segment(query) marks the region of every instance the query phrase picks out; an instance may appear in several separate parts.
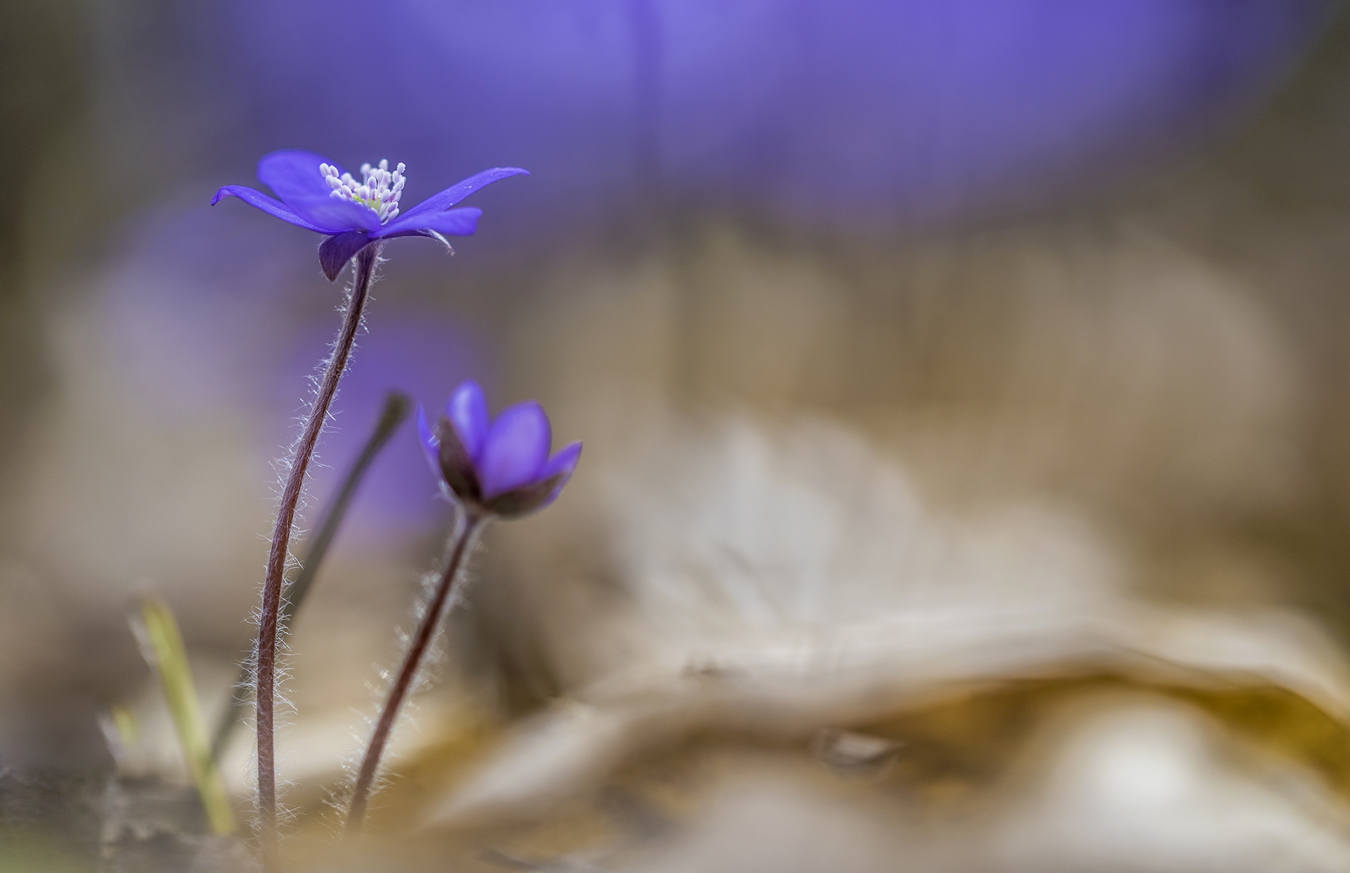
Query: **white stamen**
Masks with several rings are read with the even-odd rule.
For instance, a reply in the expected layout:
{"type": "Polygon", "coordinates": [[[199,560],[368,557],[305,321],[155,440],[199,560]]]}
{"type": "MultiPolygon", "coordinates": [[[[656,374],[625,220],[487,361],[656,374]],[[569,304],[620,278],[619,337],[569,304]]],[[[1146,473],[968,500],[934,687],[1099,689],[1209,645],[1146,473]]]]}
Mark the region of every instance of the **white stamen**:
{"type": "Polygon", "coordinates": [[[382,159],[376,168],[367,162],[360,167],[362,178],[359,182],[348,173],[339,174],[336,167],[322,162],[319,168],[331,190],[331,197],[350,201],[374,210],[383,224],[391,220],[400,212],[398,204],[405,184],[404,174],[407,167],[401,162],[391,174],[388,168],[388,160],[382,159]]]}

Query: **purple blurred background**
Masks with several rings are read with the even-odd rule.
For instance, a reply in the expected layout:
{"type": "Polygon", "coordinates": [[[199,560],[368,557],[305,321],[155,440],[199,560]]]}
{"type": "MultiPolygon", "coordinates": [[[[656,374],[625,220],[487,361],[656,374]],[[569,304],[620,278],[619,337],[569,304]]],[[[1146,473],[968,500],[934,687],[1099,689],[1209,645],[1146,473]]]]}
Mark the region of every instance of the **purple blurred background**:
{"type": "Polygon", "coordinates": [[[450,4],[403,0],[377,5],[339,2],[325,6],[287,1],[222,5],[206,31],[213,63],[202,66],[230,136],[223,157],[238,164],[279,145],[322,148],[350,162],[371,154],[408,162],[411,196],[430,194],[442,173],[463,175],[485,165],[530,167],[533,182],[493,191],[505,228],[535,223],[538,233],[579,218],[595,218],[658,193],[662,202],[773,215],[871,230],[903,220],[970,214],[980,208],[1035,203],[1111,180],[1190,141],[1250,106],[1284,75],[1329,17],[1326,0],[1107,0],[1086,4],[1064,0],[827,0],[505,2],[450,4]]]}

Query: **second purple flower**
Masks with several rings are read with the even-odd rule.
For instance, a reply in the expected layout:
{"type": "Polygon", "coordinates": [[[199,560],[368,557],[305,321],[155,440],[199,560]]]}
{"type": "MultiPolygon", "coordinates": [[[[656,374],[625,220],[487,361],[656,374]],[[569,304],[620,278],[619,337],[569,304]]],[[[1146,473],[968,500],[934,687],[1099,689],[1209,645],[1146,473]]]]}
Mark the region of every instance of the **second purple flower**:
{"type": "Polygon", "coordinates": [[[546,506],[554,500],[569,479],[579,459],[582,444],[573,442],[550,456],[551,426],[542,408],[533,400],[513,405],[491,420],[484,394],[476,381],[465,381],[453,392],[434,432],[422,408],[417,409],[420,441],[446,495],[460,507],[440,577],[420,615],[419,625],[408,646],[365,751],[352,792],[346,824],[347,834],[359,833],[366,815],[369,799],[391,731],[444,615],[452,608],[464,583],[463,569],[481,531],[495,519],[517,517],[546,506]]]}
{"type": "Polygon", "coordinates": [[[581,444],[574,441],[550,456],[551,430],[549,419],[538,403],[529,400],[509,407],[491,420],[483,390],[471,379],[459,385],[446,404],[445,411],[433,430],[422,407],[418,408],[418,432],[427,457],[447,493],[467,507],[496,516],[509,517],[522,515],[545,507],[554,500],[572,474],[580,456],[581,444]]]}

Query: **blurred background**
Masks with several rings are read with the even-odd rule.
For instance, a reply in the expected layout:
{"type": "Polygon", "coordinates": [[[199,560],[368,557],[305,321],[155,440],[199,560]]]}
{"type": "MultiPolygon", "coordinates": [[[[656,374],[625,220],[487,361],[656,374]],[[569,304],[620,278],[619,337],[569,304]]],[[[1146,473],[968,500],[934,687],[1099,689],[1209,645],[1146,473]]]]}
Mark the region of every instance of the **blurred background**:
{"type": "MultiPolygon", "coordinates": [[[[472,195],[484,218],[452,256],[420,239],[393,242],[310,487],[310,525],[394,387],[434,408],[462,378],[482,381],[495,408],[534,397],[551,412],[556,440],[586,443],[578,474],[555,507],[490,533],[467,604],[451,619],[437,685],[403,733],[369,852],[390,870],[1341,870],[1350,865],[1350,344],[1350,20],[1332,0],[619,0],[447,2],[56,0],[0,4],[0,158],[9,170],[0,221],[0,772],[13,834],[79,833],[96,850],[102,810],[71,813],[114,768],[97,719],[116,704],[142,718],[150,770],[172,783],[185,771],[125,617],[134,596],[157,592],[176,610],[209,715],[219,712],[250,639],[281,457],[333,332],[343,291],[318,270],[315,235],[211,195],[223,184],[252,184],[257,157],[276,148],[310,148],[348,165],[405,161],[408,205],[491,165],[531,170],[472,195]]],[[[366,863],[334,848],[326,801],[340,786],[450,518],[406,425],[373,466],[291,639],[291,725],[281,742],[300,860],[325,870],[366,863]]],[[[226,772],[241,811],[248,809],[248,731],[239,731],[226,772]]]]}

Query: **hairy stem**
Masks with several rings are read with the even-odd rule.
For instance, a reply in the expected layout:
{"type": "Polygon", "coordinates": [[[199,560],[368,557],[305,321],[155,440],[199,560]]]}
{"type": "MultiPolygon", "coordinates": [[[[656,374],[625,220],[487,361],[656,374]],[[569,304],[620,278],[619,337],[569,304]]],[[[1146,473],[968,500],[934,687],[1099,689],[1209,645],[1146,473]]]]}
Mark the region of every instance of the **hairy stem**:
{"type": "MultiPolygon", "coordinates": [[[[386,396],[380,416],[365,445],[346,473],[338,491],[324,510],[318,527],[307,545],[300,570],[286,589],[286,596],[280,606],[278,633],[283,636],[288,632],[296,614],[308,593],[352,501],[366,473],[381,450],[407,416],[412,402],[408,395],[392,390],[386,396]]],[[[236,683],[241,691],[230,695],[217,726],[211,749],[212,760],[218,763],[240,721],[239,714],[250,697],[244,690],[254,675],[246,662],[236,683]]]]}
{"type": "Polygon", "coordinates": [[[273,531],[262,597],[256,658],[254,695],[256,711],[259,833],[264,870],[276,869],[278,844],[274,728],[275,674],[279,609],[294,517],[309,463],[348,359],[362,316],[379,251],[377,243],[368,246],[355,256],[356,270],[342,325],[300,438],[285,482],[273,531]]]}
{"type": "Polygon", "coordinates": [[[487,520],[486,516],[476,515],[466,511],[453,534],[435,591],[423,614],[417,631],[406,653],[400,670],[391,687],[361,764],[346,819],[346,833],[350,836],[359,832],[365,817],[370,792],[385,747],[399,712],[411,688],[445,610],[447,601],[452,601],[461,584],[463,567],[477,537],[487,520]]]}

